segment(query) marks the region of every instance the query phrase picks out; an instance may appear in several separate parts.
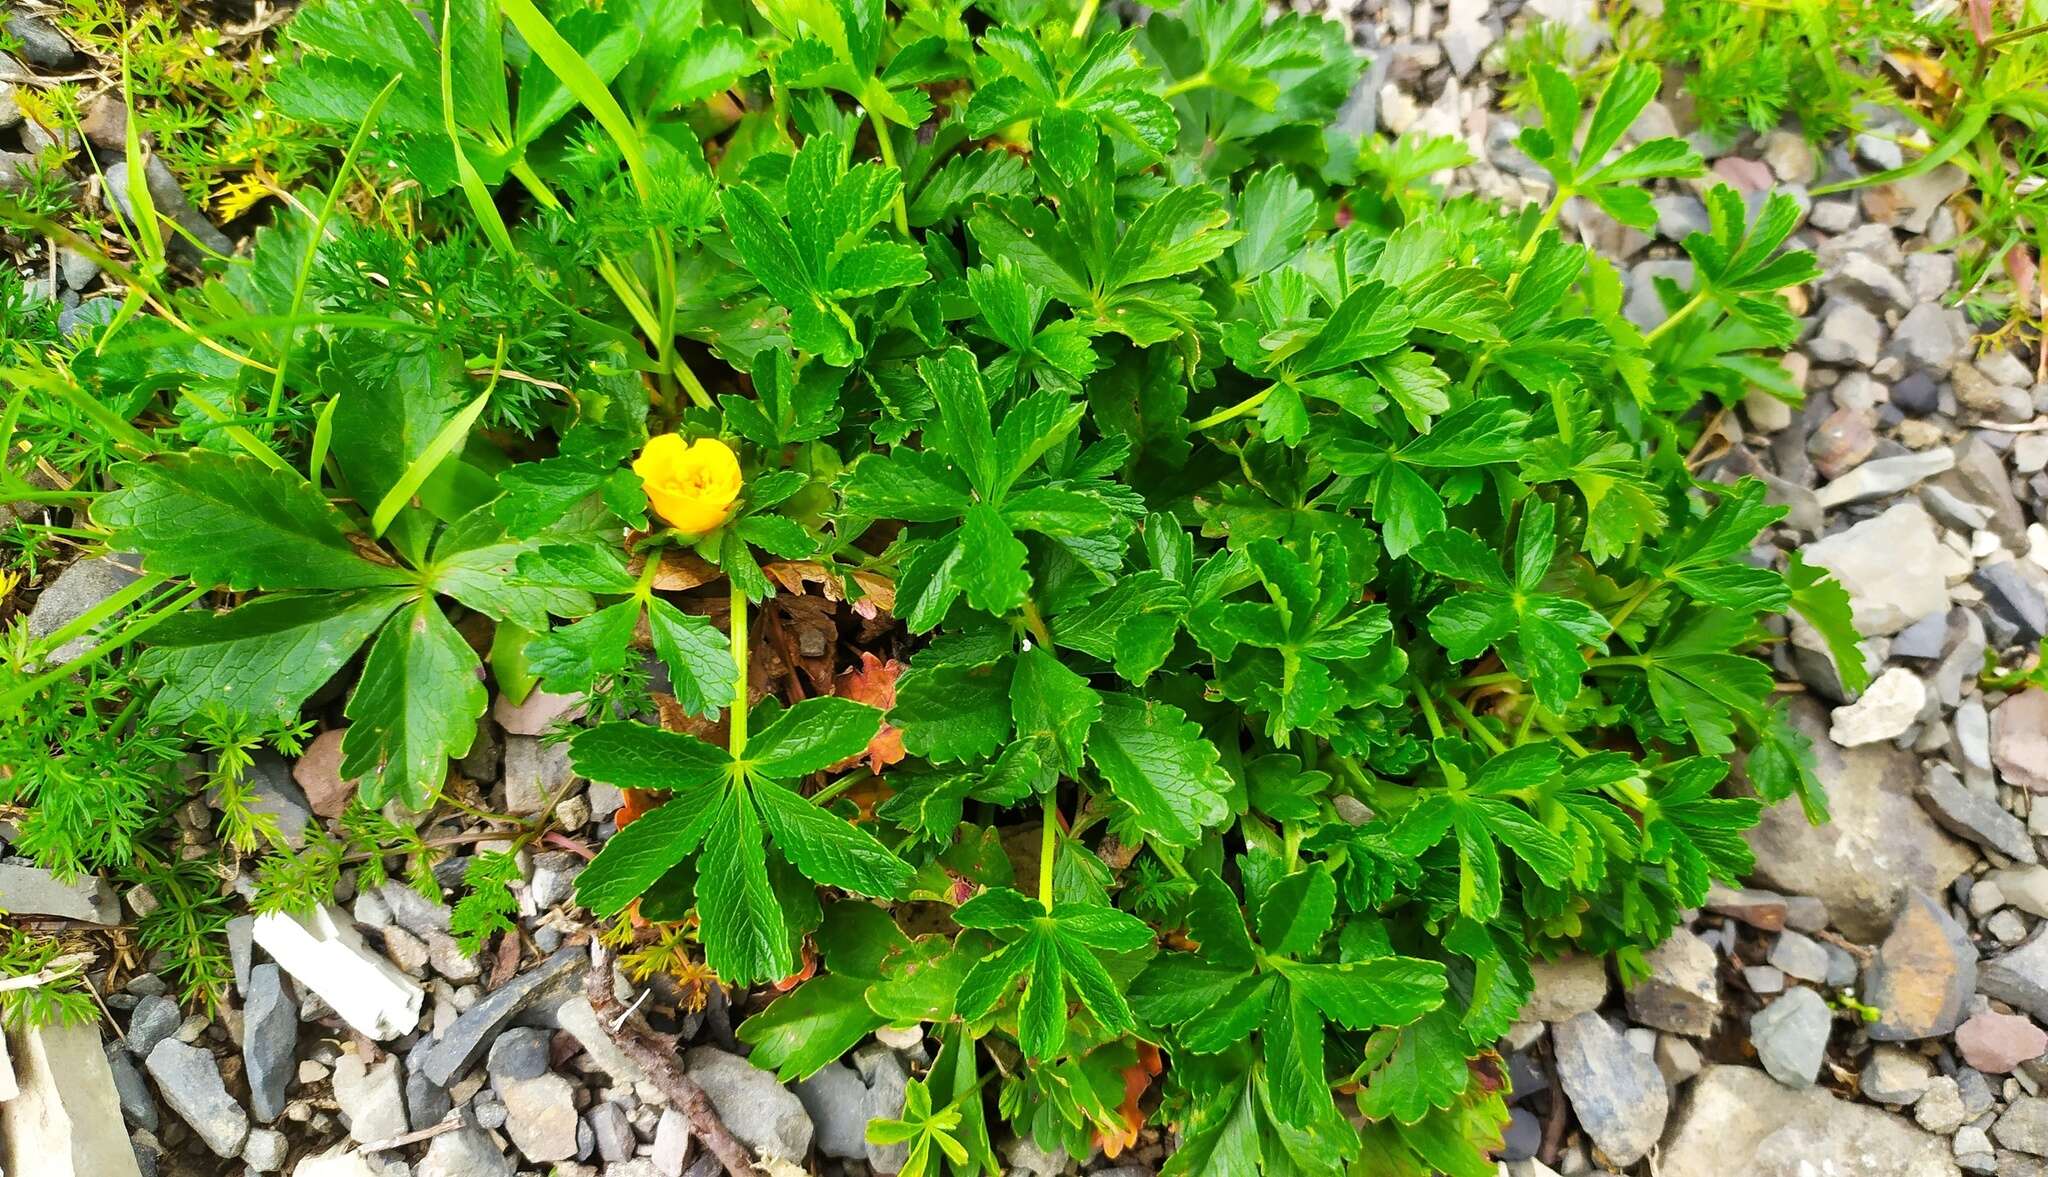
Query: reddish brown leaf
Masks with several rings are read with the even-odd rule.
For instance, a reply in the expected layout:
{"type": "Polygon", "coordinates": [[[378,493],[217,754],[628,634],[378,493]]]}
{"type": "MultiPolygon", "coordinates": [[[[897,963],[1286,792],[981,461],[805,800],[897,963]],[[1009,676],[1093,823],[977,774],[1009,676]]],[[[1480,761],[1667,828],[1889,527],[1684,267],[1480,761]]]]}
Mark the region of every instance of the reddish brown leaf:
{"type": "MultiPolygon", "coordinates": [[[[869,652],[862,651],[860,665],[840,673],[834,685],[834,695],[868,704],[886,712],[893,707],[896,695],[896,682],[903,668],[895,659],[884,660],[869,652]]],[[[870,742],[864,755],[870,771],[879,775],[886,767],[903,760],[906,754],[901,731],[885,722],[870,742]]],[[[864,758],[857,755],[849,764],[864,758]]]]}

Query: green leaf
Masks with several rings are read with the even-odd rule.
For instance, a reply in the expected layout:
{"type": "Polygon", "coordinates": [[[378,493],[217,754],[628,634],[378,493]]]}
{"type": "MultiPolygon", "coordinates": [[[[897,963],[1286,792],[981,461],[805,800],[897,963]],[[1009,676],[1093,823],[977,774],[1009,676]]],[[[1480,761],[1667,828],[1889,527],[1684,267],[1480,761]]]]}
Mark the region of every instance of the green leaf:
{"type": "Polygon", "coordinates": [[[1018,655],[1010,691],[1017,735],[1021,739],[1042,738],[1057,752],[1060,771],[1070,776],[1080,768],[1089,731],[1102,714],[1102,698],[1081,675],[1066,667],[1048,650],[1033,645],[1018,655]]]}
{"type": "Polygon", "coordinates": [[[1842,687],[1851,692],[1860,691],[1869,684],[1870,676],[1860,644],[1860,635],[1854,625],[1848,591],[1825,570],[1806,564],[1801,553],[1795,551],[1789,555],[1784,583],[1790,590],[1790,604],[1825,640],[1842,687]]]}
{"type": "Polygon", "coordinates": [[[752,791],[764,823],[778,850],[810,880],[861,894],[887,898],[899,893],[912,876],[912,868],[867,833],[791,791],[773,784],[760,784],[752,791]]]}
{"type": "Polygon", "coordinates": [[[171,616],[149,633],[150,646],[136,666],[140,675],[161,683],[151,703],[151,714],[166,722],[181,722],[213,703],[274,723],[295,719],[304,700],[325,684],[408,597],[401,590],[355,590],[317,595],[281,594],[259,597],[225,614],[189,613],[171,616]]]}
{"type": "Polygon", "coordinates": [[[784,710],[748,740],[744,761],[752,771],[770,779],[789,780],[822,770],[861,753],[879,729],[883,714],[872,706],[848,698],[822,697],[803,700],[784,710]]]}
{"type": "Polygon", "coordinates": [[[898,681],[895,705],[889,713],[888,722],[903,732],[906,749],[937,764],[977,760],[994,753],[1012,733],[1011,665],[924,668],[915,661],[898,681]]]}
{"type": "Polygon", "coordinates": [[[112,472],[122,487],[99,498],[93,512],[97,522],[112,529],[117,546],[141,553],[145,570],[233,589],[348,589],[408,584],[413,578],[403,569],[365,557],[372,549],[365,540],[359,548],[347,519],[300,477],[242,456],[197,450],[118,465],[112,472]]]}
{"type": "Polygon", "coordinates": [[[864,996],[873,979],[823,972],[746,1019],[737,1030],[737,1038],[754,1048],[749,1058],[756,1066],[773,1070],[783,1082],[802,1081],[843,1056],[888,1022],[868,1008],[864,996]]]}
{"type": "Polygon", "coordinates": [[[732,761],[725,750],[696,737],[630,722],[610,722],[578,732],[571,745],[571,761],[578,775],[618,787],[652,791],[688,790],[723,777],[732,761]]]}
{"type": "Polygon", "coordinates": [[[447,775],[448,761],[466,755],[476,735],[476,721],[488,703],[478,657],[432,600],[420,600],[388,622],[370,648],[361,677],[344,711],[351,722],[342,744],[341,779],[360,779],[360,794],[372,807],[394,799],[417,811],[428,807],[447,775]]]}
{"type": "Polygon", "coordinates": [[[1446,970],[1440,963],[1408,957],[1390,956],[1333,964],[1286,961],[1277,966],[1292,986],[1329,1018],[1354,1031],[1407,1024],[1441,1006],[1447,986],[1446,970]]]}
{"type": "Polygon", "coordinates": [[[1205,828],[1221,823],[1229,813],[1225,799],[1233,783],[1220,765],[1216,749],[1180,709],[1168,704],[1111,693],[1102,695],[1103,715],[1088,737],[1088,757],[1114,797],[1131,808],[1139,827],[1160,843],[1171,846],[1192,846],[1205,828]]]}
{"type": "Polygon", "coordinates": [[[670,672],[671,693],[686,711],[707,718],[733,703],[737,676],[729,638],[704,617],[687,614],[662,599],[650,598],[647,604],[647,620],[654,651],[670,672]]]}
{"type": "Polygon", "coordinates": [[[705,962],[722,978],[741,984],[777,979],[795,971],[788,926],[768,876],[762,825],[753,802],[740,790],[728,791],[703,837],[696,893],[705,962]]]}
{"type": "Polygon", "coordinates": [[[1284,956],[1296,956],[1311,953],[1330,928],[1335,912],[1336,892],[1334,883],[1327,869],[1319,864],[1286,876],[1269,888],[1261,900],[1258,913],[1259,939],[1271,953],[1284,956]]]}
{"type": "Polygon", "coordinates": [[[530,641],[525,648],[529,664],[548,690],[563,694],[590,691],[597,681],[621,672],[633,656],[631,643],[640,615],[640,602],[631,599],[603,608],[570,625],[559,627],[530,641]]]}

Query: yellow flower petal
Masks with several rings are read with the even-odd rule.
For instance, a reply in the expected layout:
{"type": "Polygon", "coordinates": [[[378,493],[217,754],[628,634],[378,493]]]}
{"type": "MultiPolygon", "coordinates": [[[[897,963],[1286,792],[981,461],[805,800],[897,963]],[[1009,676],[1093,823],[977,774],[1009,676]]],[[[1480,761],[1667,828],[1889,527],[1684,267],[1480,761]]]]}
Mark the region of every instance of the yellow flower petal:
{"type": "Polygon", "coordinates": [[[729,518],[743,482],[737,457],[727,445],[712,437],[689,442],[674,433],[651,437],[632,467],[641,480],[652,507],[661,518],[680,531],[697,536],[717,528],[729,518]]]}

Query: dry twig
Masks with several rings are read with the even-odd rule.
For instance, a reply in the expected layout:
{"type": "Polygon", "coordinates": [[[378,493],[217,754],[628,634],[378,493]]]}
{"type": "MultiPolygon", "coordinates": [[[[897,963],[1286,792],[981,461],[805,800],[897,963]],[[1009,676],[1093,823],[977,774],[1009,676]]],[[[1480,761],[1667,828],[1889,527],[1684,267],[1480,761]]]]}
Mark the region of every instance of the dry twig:
{"type": "Polygon", "coordinates": [[[586,998],[611,1039],[686,1116],[693,1133],[720,1162],[731,1177],[753,1177],[758,1172],[747,1149],[727,1129],[707,1094],[678,1065],[672,1042],[649,1027],[637,1013],[623,1009],[612,990],[611,956],[596,937],[590,941],[591,962],[586,977],[586,998]]]}

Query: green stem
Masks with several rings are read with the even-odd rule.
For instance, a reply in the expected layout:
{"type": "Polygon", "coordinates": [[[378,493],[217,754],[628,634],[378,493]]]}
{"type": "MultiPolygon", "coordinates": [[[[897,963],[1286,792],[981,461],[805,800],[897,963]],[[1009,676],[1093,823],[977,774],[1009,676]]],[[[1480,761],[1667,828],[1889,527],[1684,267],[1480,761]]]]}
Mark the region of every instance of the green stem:
{"type": "Polygon", "coordinates": [[[742,759],[748,736],[748,675],[747,597],[735,578],[727,576],[730,584],[730,619],[731,651],[737,673],[733,700],[729,708],[729,753],[734,760],[742,759]]]}
{"type": "Polygon", "coordinates": [[[1454,680],[1449,684],[1447,689],[1460,692],[1478,687],[1507,684],[1518,684],[1522,682],[1520,676],[1508,671],[1502,671],[1482,675],[1470,676],[1454,680]]]}
{"type": "Polygon", "coordinates": [[[1708,288],[1703,284],[1699,291],[1687,302],[1661,324],[1645,335],[1643,341],[1646,348],[1653,344],[1674,326],[1688,317],[1704,303],[1709,293],[1708,288]]]}
{"type": "Polygon", "coordinates": [[[1443,738],[1446,733],[1432,696],[1419,677],[1410,676],[1410,687],[1421,708],[1433,738],[1443,738]]]}
{"type": "Polygon", "coordinates": [[[1169,99],[1185,93],[1211,85],[1212,80],[1207,70],[1203,70],[1167,87],[1163,96],[1169,99]]]}
{"type": "MultiPolygon", "coordinates": [[[[887,125],[880,115],[870,111],[870,122],[877,141],[879,152],[885,166],[893,170],[899,170],[887,125]]],[[[902,185],[898,185],[893,202],[893,218],[898,231],[908,238],[910,232],[907,216],[907,206],[902,185]]]]}
{"type": "Polygon", "coordinates": [[[1058,816],[1055,793],[1049,789],[1042,798],[1042,828],[1040,853],[1038,898],[1043,908],[1050,914],[1054,906],[1053,893],[1054,864],[1058,831],[1058,816]]]}
{"type": "Polygon", "coordinates": [[[1076,41],[1085,37],[1098,10],[1100,0],[1084,0],[1083,5],[1071,29],[1071,35],[1076,41]]]}
{"type": "Polygon", "coordinates": [[[1565,203],[1574,193],[1569,187],[1560,187],[1539,219],[1516,259],[1505,293],[1510,299],[1515,294],[1527,267],[1538,250],[1544,235],[1556,221],[1565,203]]]}
{"type": "MultiPolygon", "coordinates": [[[[295,317],[301,312],[310,275],[329,220],[352,171],[360,149],[373,130],[385,104],[404,78],[396,73],[372,101],[346,151],[309,233],[306,246],[299,260],[287,316],[295,317]]],[[[275,418],[280,411],[287,370],[293,353],[294,329],[285,328],[266,413],[266,418],[275,418]]]]}
{"type": "Polygon", "coordinates": [[[1653,594],[1655,590],[1665,581],[1660,577],[1653,577],[1643,582],[1610,620],[1610,629],[1618,631],[1625,620],[1653,594]]]}
{"type": "Polygon", "coordinates": [[[1589,750],[1567,732],[1557,720],[1545,713],[1539,713],[1538,722],[1550,736],[1570,750],[1577,756],[1582,758],[1590,755],[1589,750]]]}
{"type": "Polygon", "coordinates": [[[1489,731],[1470,710],[1454,698],[1445,698],[1444,705],[1455,714],[1465,729],[1498,756],[1508,750],[1507,745],[1489,731]]]}
{"type": "Polygon", "coordinates": [[[1052,643],[1047,626],[1034,600],[1027,597],[1021,609],[1021,620],[1025,628],[1039,645],[1049,649],[1052,643]]]}
{"type": "Polygon", "coordinates": [[[834,799],[855,785],[874,779],[873,774],[865,771],[850,771],[811,796],[810,801],[821,806],[834,799]]]}
{"type": "Polygon", "coordinates": [[[0,479],[0,503],[64,503],[93,498],[98,492],[82,490],[44,490],[10,479],[0,479]]]}
{"type": "Polygon", "coordinates": [[[1269,398],[1272,391],[1270,387],[1266,389],[1194,423],[1191,428],[1195,430],[1203,430],[1219,425],[1256,410],[1269,398]]]}

